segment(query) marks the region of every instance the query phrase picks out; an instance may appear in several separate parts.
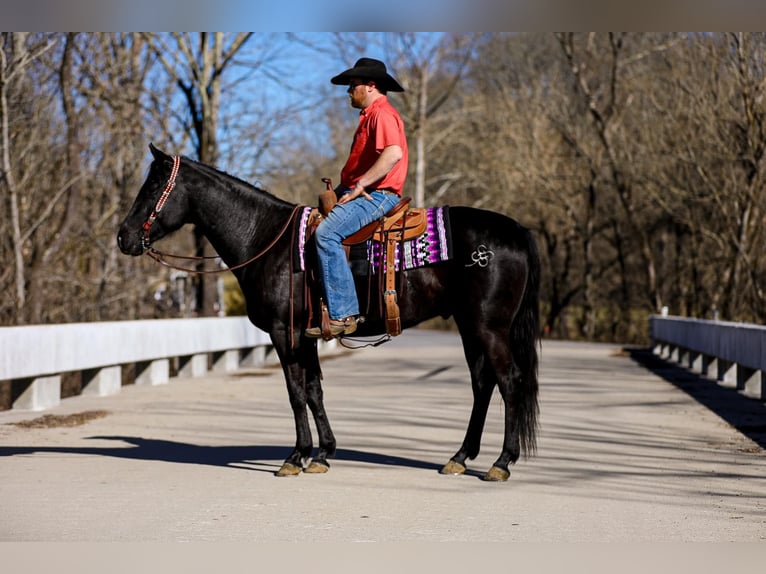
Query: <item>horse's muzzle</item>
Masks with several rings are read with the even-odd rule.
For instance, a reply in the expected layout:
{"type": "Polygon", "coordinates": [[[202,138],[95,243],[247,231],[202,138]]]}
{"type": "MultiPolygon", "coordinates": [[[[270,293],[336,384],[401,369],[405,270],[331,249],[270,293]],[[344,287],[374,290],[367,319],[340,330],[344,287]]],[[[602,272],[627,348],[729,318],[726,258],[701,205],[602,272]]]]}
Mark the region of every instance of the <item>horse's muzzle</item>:
{"type": "Polygon", "coordinates": [[[130,241],[126,240],[124,232],[120,232],[117,237],[117,243],[119,248],[123,254],[135,256],[141,255],[144,253],[144,249],[140,241],[130,241]]]}

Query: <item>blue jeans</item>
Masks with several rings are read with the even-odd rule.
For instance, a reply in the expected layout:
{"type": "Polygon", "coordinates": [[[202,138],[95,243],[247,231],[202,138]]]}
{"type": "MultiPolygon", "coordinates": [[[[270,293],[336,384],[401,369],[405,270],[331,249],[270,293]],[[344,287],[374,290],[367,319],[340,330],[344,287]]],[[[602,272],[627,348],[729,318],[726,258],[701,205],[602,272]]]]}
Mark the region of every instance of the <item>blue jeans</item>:
{"type": "Polygon", "coordinates": [[[323,284],[330,318],[337,320],[359,314],[359,306],[352,273],[341,241],[366,225],[381,218],[397,204],[400,198],[396,195],[379,191],[367,192],[372,197],[372,201],[362,195],[345,204],[336,204],[328,215],[318,226],[314,235],[318,253],[320,278],[323,284]]]}

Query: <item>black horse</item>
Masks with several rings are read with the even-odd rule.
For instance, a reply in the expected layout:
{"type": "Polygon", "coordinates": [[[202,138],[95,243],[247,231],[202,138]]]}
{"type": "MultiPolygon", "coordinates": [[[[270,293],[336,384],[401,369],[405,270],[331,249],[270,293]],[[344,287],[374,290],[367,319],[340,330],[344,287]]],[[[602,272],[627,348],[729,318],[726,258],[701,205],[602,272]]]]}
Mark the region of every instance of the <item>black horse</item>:
{"type": "MultiPolygon", "coordinates": [[[[188,223],[196,225],[236,276],[246,299],[250,322],[270,335],[284,372],[296,428],[296,445],[276,475],[289,475],[303,472],[326,472],[337,445],[325,411],[316,340],[303,337],[308,314],[301,312],[304,300],[302,271],[292,263],[293,238],[290,229],[298,206],[204,164],[176,156],[170,156],[149,145],[154,158],[147,177],[119,231],[117,242],[123,253],[136,256],[145,253],[151,244],[188,223]],[[311,459],[313,447],[307,405],[314,417],[318,436],[318,450],[311,459]]],[[[453,316],[460,333],[472,380],[473,407],[463,444],[441,471],[446,474],[463,474],[466,460],[477,457],[491,395],[497,385],[505,405],[505,429],[502,453],[484,477],[488,480],[508,480],[508,465],[535,451],[538,412],[539,280],[540,273],[537,249],[530,231],[511,218],[494,212],[466,207],[449,208],[453,258],[430,266],[407,270],[398,299],[403,329],[430,318],[453,316]]],[[[385,332],[385,321],[372,310],[355,335],[378,335],[385,332]]],[[[368,287],[366,279],[357,280],[360,296],[368,287]]]]}

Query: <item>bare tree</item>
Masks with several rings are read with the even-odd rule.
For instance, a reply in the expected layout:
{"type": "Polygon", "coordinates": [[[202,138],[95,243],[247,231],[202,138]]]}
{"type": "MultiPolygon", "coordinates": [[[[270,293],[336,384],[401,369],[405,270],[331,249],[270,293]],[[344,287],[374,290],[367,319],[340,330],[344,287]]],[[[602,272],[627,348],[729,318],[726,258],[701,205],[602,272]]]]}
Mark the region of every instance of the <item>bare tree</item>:
{"type": "MultiPolygon", "coordinates": [[[[766,306],[766,297],[758,277],[757,254],[761,250],[759,244],[763,237],[762,225],[766,207],[764,189],[766,182],[766,104],[764,98],[766,67],[763,58],[766,41],[764,35],[747,34],[739,32],[730,34],[729,64],[734,70],[733,92],[737,98],[731,100],[733,125],[732,149],[736,155],[734,163],[736,182],[736,205],[733,210],[729,237],[731,264],[724,272],[722,283],[725,287],[725,311],[727,316],[734,319],[750,319],[752,313],[745,311],[748,298],[762,309],[766,306]]],[[[722,296],[717,293],[717,300],[722,296]]]]}
{"type": "Polygon", "coordinates": [[[679,47],[666,64],[672,71],[672,78],[665,84],[674,95],[672,99],[656,102],[674,121],[655,130],[658,140],[642,144],[668,150],[661,157],[661,169],[652,177],[654,198],[672,221],[677,233],[669,235],[665,244],[676,248],[678,264],[668,272],[668,297],[680,311],[697,315],[714,314],[730,319],[761,320],[766,309],[762,288],[764,271],[762,219],[764,212],[764,122],[766,107],[763,96],[765,71],[762,56],[766,41],[763,34],[701,34],[679,47]]]}
{"type": "MultiPolygon", "coordinates": [[[[419,202],[463,204],[503,211],[535,230],[544,264],[542,309],[547,329],[555,336],[626,341],[644,338],[646,315],[667,304],[676,313],[760,322],[766,319],[766,258],[764,252],[766,117],[766,35],[753,33],[679,34],[376,34],[312,35],[12,33],[0,33],[0,255],[7,264],[0,271],[0,323],[9,324],[181,315],[200,312],[188,280],[144,259],[118,256],[113,233],[140,185],[150,140],[179,152],[191,148],[196,158],[277,188],[277,193],[307,203],[315,201],[319,175],[338,173],[356,117],[336,101],[329,75],[363,55],[383,58],[408,90],[391,98],[405,118],[411,146],[411,177],[419,202]],[[301,74],[308,56],[318,68],[327,67],[327,81],[301,74]]],[[[198,248],[190,232],[167,238],[169,249],[188,253],[198,248]]],[[[214,312],[210,298],[205,313],[214,312]]]]}
{"type": "MultiPolygon", "coordinates": [[[[85,134],[80,137],[80,145],[88,147],[92,159],[98,167],[94,179],[99,183],[83,199],[86,215],[80,214],[80,221],[88,219],[87,233],[81,239],[90,249],[92,260],[89,287],[92,303],[81,311],[90,319],[115,318],[120,315],[134,317],[147,315],[146,307],[154,307],[145,300],[145,284],[131,280],[142,267],[142,262],[119,256],[114,244],[114,231],[138,189],[147,150],[146,131],[163,133],[172,129],[166,119],[167,107],[162,96],[168,88],[153,80],[152,91],[146,89],[154,64],[153,55],[140,33],[120,34],[79,34],[74,45],[77,66],[73,74],[79,99],[93,113],[93,119],[102,135],[103,146],[96,147],[85,134]]],[[[146,283],[157,285],[167,281],[167,271],[154,269],[146,277],[146,283]]]]}
{"type": "MultiPolygon", "coordinates": [[[[555,330],[568,308],[575,308],[580,335],[589,338],[623,337],[633,331],[631,316],[636,309],[656,308],[658,296],[650,297],[655,258],[653,241],[660,211],[641,187],[652,167],[638,142],[658,119],[658,111],[639,112],[633,104],[645,92],[651,93],[649,80],[661,65],[653,56],[673,46],[676,38],[656,36],[562,35],[534,35],[496,35],[483,45],[470,73],[472,97],[462,96],[469,110],[472,103],[478,111],[461,129],[459,140],[467,142],[457,155],[473,167],[474,178],[484,182],[484,204],[509,213],[536,228],[546,262],[544,309],[547,329],[555,330]]],[[[569,335],[568,327],[562,326],[561,335],[569,335]]]]}
{"type": "MultiPolygon", "coordinates": [[[[425,205],[427,193],[427,170],[429,153],[452,135],[455,122],[450,118],[448,102],[456,95],[462,78],[465,74],[479,36],[462,34],[424,36],[411,33],[401,33],[386,35],[390,64],[397,70],[402,81],[408,87],[405,92],[396,96],[404,103],[401,112],[414,145],[415,205],[425,205]]],[[[434,181],[449,184],[452,179],[435,174],[434,181]]]]}
{"type": "Polygon", "coordinates": [[[22,311],[26,301],[26,282],[24,269],[19,208],[19,192],[11,161],[11,151],[9,93],[14,76],[18,76],[30,59],[25,43],[26,33],[1,33],[0,38],[2,42],[0,46],[0,128],[2,148],[2,170],[3,182],[8,192],[10,219],[10,227],[12,234],[13,253],[15,269],[15,287],[16,307],[17,311],[22,311]]]}
{"type": "MultiPolygon", "coordinates": [[[[167,75],[177,84],[185,99],[188,121],[184,130],[192,136],[197,160],[216,166],[219,158],[219,120],[221,112],[221,96],[224,85],[224,73],[236,63],[235,59],[250,38],[252,33],[239,33],[228,35],[222,32],[193,34],[176,32],[169,35],[147,34],[146,38],[152,46],[167,75]]],[[[198,275],[193,278],[196,285],[196,313],[200,315],[213,315],[223,311],[218,308],[218,291],[215,277],[208,275],[198,275]]],[[[196,256],[208,257],[213,255],[212,247],[199,231],[195,229],[196,256]]]]}
{"type": "MultiPolygon", "coordinates": [[[[145,81],[153,64],[138,35],[84,34],[29,35],[25,39],[30,60],[7,87],[8,135],[12,145],[4,145],[13,189],[6,194],[7,178],[0,180],[4,200],[16,205],[17,250],[19,256],[16,275],[24,278],[21,298],[14,297],[13,311],[3,301],[2,316],[3,323],[82,321],[146,316],[146,286],[130,280],[143,262],[117,257],[113,232],[139,187],[146,146],[143,130],[152,124],[151,105],[144,107],[145,81]]],[[[8,241],[0,239],[0,253],[12,243],[13,233],[2,234],[8,241]]],[[[12,224],[2,221],[0,229],[10,231],[12,224]]],[[[5,285],[6,275],[0,274],[0,285],[5,285]]]]}
{"type": "Polygon", "coordinates": [[[2,151],[0,170],[0,180],[7,192],[10,234],[14,266],[14,314],[18,323],[26,322],[28,275],[25,259],[25,253],[29,238],[45,220],[51,208],[63,194],[62,190],[46,200],[40,217],[34,223],[26,220],[23,193],[35,173],[20,169],[21,156],[30,156],[33,152],[32,146],[26,147],[22,135],[32,137],[33,122],[26,126],[22,125],[24,114],[13,113],[26,97],[32,97],[33,89],[27,74],[35,59],[48,50],[50,46],[44,37],[18,32],[0,32],[0,147],[2,151]]]}

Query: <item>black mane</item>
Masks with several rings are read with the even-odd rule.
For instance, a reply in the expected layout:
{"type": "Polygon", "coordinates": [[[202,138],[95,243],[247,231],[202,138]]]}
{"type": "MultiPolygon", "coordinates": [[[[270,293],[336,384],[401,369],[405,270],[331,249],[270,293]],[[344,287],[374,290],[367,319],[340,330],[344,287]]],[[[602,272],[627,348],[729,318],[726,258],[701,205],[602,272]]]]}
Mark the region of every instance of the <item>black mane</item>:
{"type": "Polygon", "coordinates": [[[234,189],[241,193],[248,194],[254,194],[287,205],[292,203],[268,191],[238,177],[210,165],[196,161],[186,156],[182,156],[182,161],[192,166],[199,171],[212,178],[222,178],[234,189]]]}

